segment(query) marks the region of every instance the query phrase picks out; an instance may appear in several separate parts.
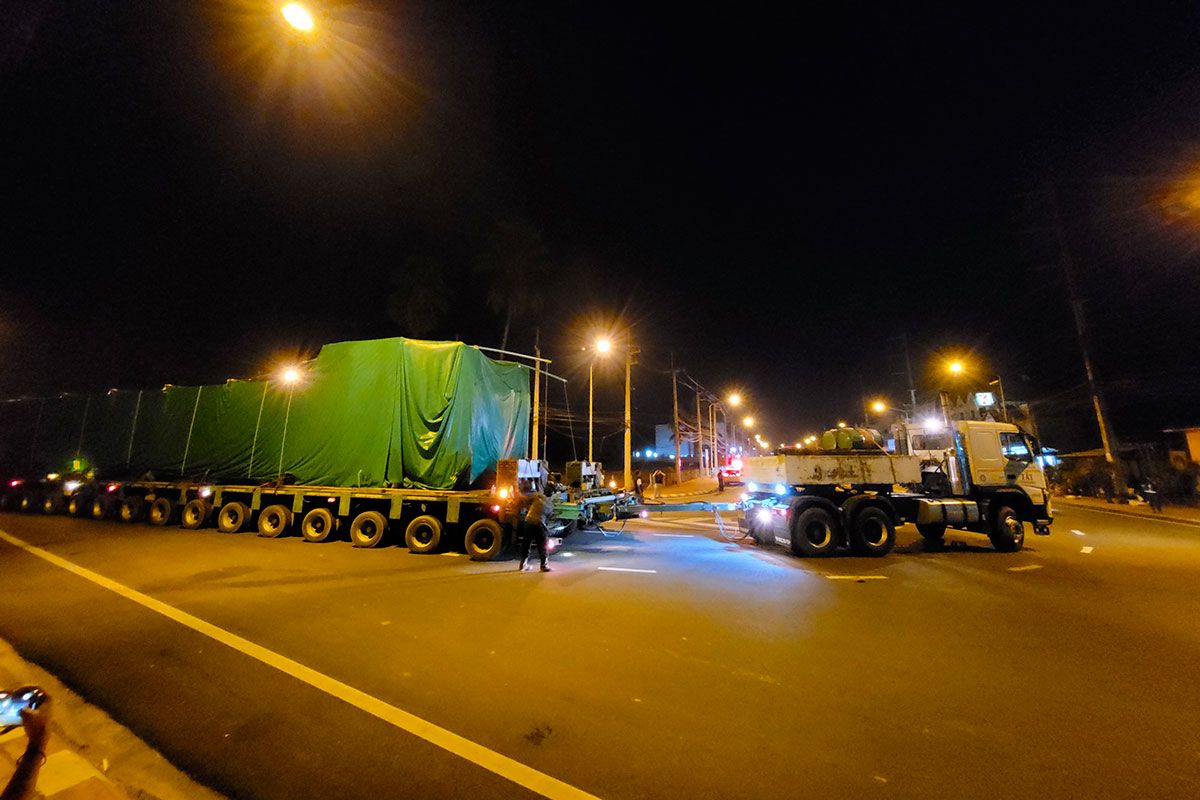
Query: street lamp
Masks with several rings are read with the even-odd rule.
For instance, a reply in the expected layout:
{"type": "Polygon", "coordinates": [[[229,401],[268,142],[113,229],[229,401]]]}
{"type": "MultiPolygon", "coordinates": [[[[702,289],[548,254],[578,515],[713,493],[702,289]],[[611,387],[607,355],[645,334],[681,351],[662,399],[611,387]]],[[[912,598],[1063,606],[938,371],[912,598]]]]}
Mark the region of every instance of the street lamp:
{"type": "Polygon", "coordinates": [[[875,400],[871,405],[871,410],[875,413],[880,415],[884,413],[888,410],[888,406],[886,402],[882,400],[875,400]]]}
{"type": "Polygon", "coordinates": [[[953,360],[947,364],[947,371],[954,375],[961,375],[965,370],[965,366],[960,360],[953,360]]]}
{"type": "Polygon", "coordinates": [[[730,406],[736,408],[740,406],[742,401],[742,398],[740,394],[736,392],[729,394],[727,399],[730,406]]]}
{"type": "Polygon", "coordinates": [[[744,427],[748,429],[752,429],[755,423],[754,417],[748,415],[743,418],[742,423],[744,427]]]}
{"type": "MultiPolygon", "coordinates": [[[[1002,380],[1000,376],[997,374],[988,382],[988,386],[996,385],[998,389],[1002,417],[1005,422],[1010,422],[1002,380]]],[[[962,361],[955,360],[948,363],[946,369],[952,375],[957,377],[967,372],[966,367],[962,361]]]]}
{"type": "Polygon", "coordinates": [[[291,2],[281,7],[280,12],[287,23],[296,30],[306,33],[311,32],[315,26],[315,22],[311,13],[301,3],[291,2]]]}
{"type": "MultiPolygon", "coordinates": [[[[595,357],[589,361],[589,393],[588,416],[588,461],[593,462],[593,416],[594,394],[594,371],[595,357]]],[[[601,337],[594,343],[594,350],[597,354],[604,355],[611,351],[611,342],[606,338],[601,337]]]]}

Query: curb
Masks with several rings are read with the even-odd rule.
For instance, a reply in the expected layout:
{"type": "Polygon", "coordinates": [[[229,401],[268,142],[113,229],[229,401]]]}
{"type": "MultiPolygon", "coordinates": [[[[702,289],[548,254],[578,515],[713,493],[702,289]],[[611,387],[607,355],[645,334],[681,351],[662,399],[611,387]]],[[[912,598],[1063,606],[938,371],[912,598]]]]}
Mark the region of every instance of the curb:
{"type": "Polygon", "coordinates": [[[1076,503],[1071,500],[1058,497],[1052,497],[1052,504],[1104,513],[1115,514],[1128,517],[1163,521],[1192,526],[1200,528],[1200,520],[1189,518],[1173,516],[1168,514],[1148,514],[1124,510],[1117,504],[1112,504],[1115,508],[1100,508],[1088,503],[1076,503]]]}

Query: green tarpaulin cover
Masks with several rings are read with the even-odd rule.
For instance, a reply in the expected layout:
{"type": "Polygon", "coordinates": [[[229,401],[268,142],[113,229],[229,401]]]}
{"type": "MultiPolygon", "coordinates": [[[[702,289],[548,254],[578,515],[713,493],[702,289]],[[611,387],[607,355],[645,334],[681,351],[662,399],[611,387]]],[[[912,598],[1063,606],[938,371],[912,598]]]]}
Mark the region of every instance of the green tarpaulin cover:
{"type": "Polygon", "coordinates": [[[490,360],[475,348],[456,342],[433,342],[394,338],[329,344],[301,370],[301,379],[290,386],[279,380],[234,380],[214,386],[168,386],[160,390],[114,391],[102,396],[75,395],[0,403],[0,463],[13,472],[70,471],[76,458],[103,478],[134,477],[150,473],[156,478],[199,477],[212,482],[266,482],[287,474],[297,484],[352,487],[394,485],[444,489],[468,487],[503,458],[524,457],[529,440],[529,374],[526,366],[490,360]]]}

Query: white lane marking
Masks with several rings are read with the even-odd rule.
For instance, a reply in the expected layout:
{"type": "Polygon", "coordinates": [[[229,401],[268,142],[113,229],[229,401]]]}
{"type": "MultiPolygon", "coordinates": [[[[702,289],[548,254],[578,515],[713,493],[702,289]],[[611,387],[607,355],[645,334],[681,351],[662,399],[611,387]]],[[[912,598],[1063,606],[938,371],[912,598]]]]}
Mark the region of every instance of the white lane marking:
{"type": "Polygon", "coordinates": [[[190,614],[69,561],[0,530],[0,539],[8,543],[242,653],[430,743],[547,798],[579,800],[599,800],[595,796],[416,716],[351,686],[190,614]]]}
{"type": "Polygon", "coordinates": [[[1037,570],[1042,568],[1042,565],[1038,565],[1028,565],[1008,568],[1008,571],[1018,572],[1025,571],[1037,570]]]}
{"type": "Polygon", "coordinates": [[[1086,535],[1083,531],[1076,529],[1072,529],[1071,532],[1073,534],[1081,537],[1086,535]]]}
{"type": "Polygon", "coordinates": [[[657,570],[649,569],[624,568],[616,567],[608,567],[602,566],[596,568],[599,570],[606,571],[636,573],[653,574],[657,574],[657,570]]]}
{"type": "Polygon", "coordinates": [[[880,575],[827,575],[826,577],[831,580],[851,580],[855,581],[864,580],[886,580],[888,576],[880,575]]]}
{"type": "Polygon", "coordinates": [[[1083,554],[1089,554],[1093,552],[1094,548],[1090,546],[1082,547],[1080,552],[1083,554]]]}
{"type": "Polygon", "coordinates": [[[1062,507],[1089,512],[1113,515],[1135,520],[1151,521],[1166,524],[1184,525],[1194,527],[1200,527],[1200,521],[1183,520],[1179,518],[1162,518],[1139,514],[1133,514],[1096,508],[1088,506],[1075,505],[1070,503],[1063,503],[1062,507]]]}
{"type": "Polygon", "coordinates": [[[656,532],[652,534],[655,536],[673,538],[693,538],[690,534],[680,534],[660,533],[656,532]]]}

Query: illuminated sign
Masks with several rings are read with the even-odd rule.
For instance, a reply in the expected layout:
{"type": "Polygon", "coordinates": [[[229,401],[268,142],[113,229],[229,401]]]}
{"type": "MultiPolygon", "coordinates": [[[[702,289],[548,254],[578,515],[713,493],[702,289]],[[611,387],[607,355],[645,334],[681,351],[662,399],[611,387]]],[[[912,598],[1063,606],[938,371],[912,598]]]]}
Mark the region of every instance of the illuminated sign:
{"type": "Polygon", "coordinates": [[[995,398],[993,393],[989,392],[977,392],[975,395],[975,404],[979,407],[989,407],[995,405],[995,398]]]}

